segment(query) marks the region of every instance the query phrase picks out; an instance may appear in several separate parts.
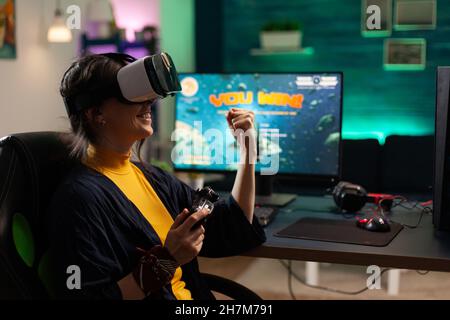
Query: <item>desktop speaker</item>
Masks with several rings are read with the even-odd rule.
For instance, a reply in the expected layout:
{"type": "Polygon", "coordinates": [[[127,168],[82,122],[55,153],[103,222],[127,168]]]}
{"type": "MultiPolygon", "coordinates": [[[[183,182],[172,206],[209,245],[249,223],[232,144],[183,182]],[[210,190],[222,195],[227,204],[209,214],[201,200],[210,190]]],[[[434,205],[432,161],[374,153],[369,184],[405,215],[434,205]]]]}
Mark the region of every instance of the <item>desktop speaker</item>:
{"type": "Polygon", "coordinates": [[[434,180],[433,218],[433,222],[436,228],[440,230],[450,230],[450,164],[449,123],[450,67],[439,67],[437,74],[437,92],[436,101],[435,124],[435,157],[434,180]]]}

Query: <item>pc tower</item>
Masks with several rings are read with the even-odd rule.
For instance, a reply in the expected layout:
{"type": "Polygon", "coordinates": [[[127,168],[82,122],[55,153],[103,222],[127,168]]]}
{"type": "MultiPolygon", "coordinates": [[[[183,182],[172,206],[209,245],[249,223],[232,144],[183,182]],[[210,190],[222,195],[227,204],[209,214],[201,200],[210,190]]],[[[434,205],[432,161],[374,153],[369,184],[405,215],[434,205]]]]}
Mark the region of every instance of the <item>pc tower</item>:
{"type": "Polygon", "coordinates": [[[437,73],[437,91],[436,102],[435,125],[435,157],[434,180],[433,223],[437,229],[450,231],[450,155],[449,108],[450,101],[449,97],[450,93],[450,67],[439,67],[437,73]]]}

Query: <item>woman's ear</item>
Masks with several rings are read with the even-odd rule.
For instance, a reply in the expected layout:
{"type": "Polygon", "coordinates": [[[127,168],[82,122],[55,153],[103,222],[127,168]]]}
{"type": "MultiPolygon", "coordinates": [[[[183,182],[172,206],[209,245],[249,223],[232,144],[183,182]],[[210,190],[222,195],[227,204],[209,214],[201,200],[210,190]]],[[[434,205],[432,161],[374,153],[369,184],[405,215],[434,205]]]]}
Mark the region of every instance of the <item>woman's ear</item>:
{"type": "Polygon", "coordinates": [[[84,114],[85,116],[88,121],[92,123],[94,121],[94,117],[93,110],[94,109],[90,108],[86,110],[85,109],[84,114]]]}
{"type": "Polygon", "coordinates": [[[100,108],[90,108],[85,111],[85,113],[86,117],[90,123],[92,123],[98,126],[102,126],[106,125],[106,121],[103,116],[102,112],[100,108]]]}

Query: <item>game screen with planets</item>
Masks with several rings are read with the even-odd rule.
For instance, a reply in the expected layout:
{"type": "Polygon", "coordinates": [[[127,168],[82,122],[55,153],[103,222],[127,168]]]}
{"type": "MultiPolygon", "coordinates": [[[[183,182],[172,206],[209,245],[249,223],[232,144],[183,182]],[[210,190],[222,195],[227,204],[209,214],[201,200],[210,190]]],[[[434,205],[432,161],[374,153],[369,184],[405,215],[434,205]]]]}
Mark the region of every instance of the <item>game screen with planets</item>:
{"type": "Polygon", "coordinates": [[[255,123],[258,136],[258,161],[255,169],[260,172],[263,167],[276,164],[277,173],[288,174],[330,176],[338,176],[339,172],[340,145],[341,141],[342,73],[256,74],[191,74],[179,74],[183,92],[178,93],[176,99],[176,130],[172,136],[175,146],[172,152],[172,158],[176,170],[214,171],[236,171],[239,161],[239,147],[227,124],[226,115],[231,108],[241,108],[255,112],[255,123]]]}

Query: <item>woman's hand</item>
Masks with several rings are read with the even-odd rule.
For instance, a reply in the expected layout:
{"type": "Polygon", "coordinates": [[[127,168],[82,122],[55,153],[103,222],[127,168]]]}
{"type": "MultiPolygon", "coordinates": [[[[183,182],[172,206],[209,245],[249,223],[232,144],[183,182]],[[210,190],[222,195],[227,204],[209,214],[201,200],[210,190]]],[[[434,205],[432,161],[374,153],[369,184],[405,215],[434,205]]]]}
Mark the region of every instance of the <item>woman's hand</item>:
{"type": "Polygon", "coordinates": [[[226,116],[229,128],[232,130],[236,130],[240,129],[244,131],[245,132],[249,129],[254,129],[254,112],[248,110],[242,109],[232,108],[227,114],[226,116]]]}
{"type": "Polygon", "coordinates": [[[196,212],[191,215],[187,209],[184,209],[182,213],[178,215],[167,235],[166,240],[164,245],[171,255],[180,265],[184,265],[194,259],[199,253],[203,244],[205,230],[203,226],[193,229],[192,228],[196,223],[206,217],[211,213],[207,210],[201,210],[196,212]]]}
{"type": "Polygon", "coordinates": [[[255,127],[255,117],[254,112],[248,110],[242,109],[233,108],[227,113],[226,117],[229,127],[236,139],[241,149],[241,160],[246,163],[254,164],[256,162],[257,152],[256,132],[255,127]]]}

